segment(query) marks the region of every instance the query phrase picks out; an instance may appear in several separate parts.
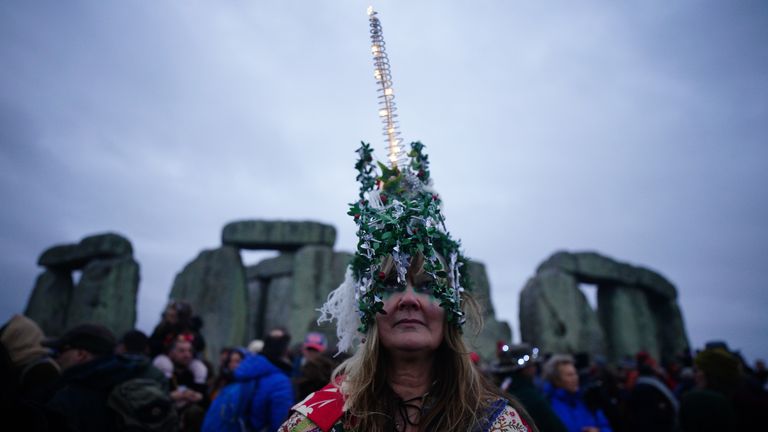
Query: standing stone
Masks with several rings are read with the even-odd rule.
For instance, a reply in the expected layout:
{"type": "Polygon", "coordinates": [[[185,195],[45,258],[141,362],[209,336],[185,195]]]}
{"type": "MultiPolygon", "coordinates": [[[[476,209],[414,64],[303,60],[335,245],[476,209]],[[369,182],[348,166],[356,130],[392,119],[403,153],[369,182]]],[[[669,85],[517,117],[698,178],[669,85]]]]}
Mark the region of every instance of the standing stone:
{"type": "Polygon", "coordinates": [[[314,222],[265,221],[252,220],[232,222],[226,225],[222,232],[222,244],[231,245],[243,249],[272,249],[282,251],[294,251],[306,245],[317,245],[333,247],[336,237],[336,231],[333,226],[314,222]]]}
{"type": "Polygon", "coordinates": [[[293,278],[289,275],[277,276],[269,280],[266,287],[266,304],[259,305],[263,313],[262,324],[257,330],[259,330],[262,340],[270,330],[276,327],[283,327],[287,329],[291,335],[293,343],[297,341],[298,334],[292,330],[291,321],[294,317],[294,311],[292,307],[293,288],[294,290],[293,278]]]}
{"type": "Polygon", "coordinates": [[[74,287],[70,272],[65,270],[45,270],[38,278],[27,305],[24,315],[36,322],[48,337],[60,337],[67,328],[67,308],[70,303],[74,287]]]}
{"type": "Polygon", "coordinates": [[[278,279],[287,277],[289,281],[293,270],[294,253],[281,253],[276,257],[263,260],[256,264],[246,267],[246,275],[249,299],[248,316],[248,325],[246,329],[246,340],[250,341],[257,338],[263,338],[266,331],[276,325],[273,315],[274,309],[280,309],[279,305],[285,301],[276,298],[278,308],[269,308],[270,302],[269,293],[273,280],[276,294],[283,292],[286,288],[281,288],[278,279]]]}
{"type": "Polygon", "coordinates": [[[617,362],[628,356],[633,358],[638,351],[646,351],[655,359],[660,359],[660,350],[655,319],[646,295],[641,289],[620,286],[608,287],[600,286],[598,290],[598,312],[601,324],[605,331],[609,349],[608,356],[610,361],[617,362]]]}
{"type": "Polygon", "coordinates": [[[281,253],[278,257],[266,259],[247,269],[251,309],[251,337],[264,337],[265,332],[277,326],[287,327],[295,343],[300,342],[308,331],[319,331],[325,333],[331,347],[336,343],[335,327],[325,325],[321,327],[316,324],[319,314],[317,310],[325,301],[329,293],[342,283],[346,269],[352,258],[351,253],[335,252],[328,246],[309,245],[301,248],[294,253],[281,253]]]}
{"type": "Polygon", "coordinates": [[[667,299],[652,303],[652,309],[654,313],[657,324],[658,338],[661,351],[661,362],[669,362],[675,359],[675,355],[689,351],[689,343],[687,338],[682,314],[676,301],[667,299]]]}
{"type": "Polygon", "coordinates": [[[312,328],[319,315],[317,310],[326,299],[328,293],[335,287],[331,270],[333,265],[334,253],[331,247],[325,246],[306,246],[297,251],[294,263],[292,305],[293,314],[289,322],[288,327],[292,335],[304,335],[312,328]]]}
{"type": "Polygon", "coordinates": [[[91,322],[102,324],[108,328],[119,338],[127,331],[133,329],[136,318],[136,303],[139,279],[139,264],[129,257],[106,259],[93,259],[84,267],[81,277],[74,290],[67,312],[67,327],[70,328],[80,324],[91,322]]]}
{"type": "Polygon", "coordinates": [[[537,347],[544,353],[602,353],[604,349],[604,339],[597,317],[583,293],[579,290],[576,278],[564,272],[552,268],[542,270],[529,280],[520,295],[519,311],[521,336],[522,340],[537,347]]]}
{"type": "Polygon", "coordinates": [[[236,345],[246,344],[246,325],[248,321],[248,295],[246,285],[245,272],[238,249],[230,246],[224,246],[217,249],[203,251],[176,276],[170,296],[171,300],[187,300],[192,306],[194,313],[202,318],[204,325],[201,332],[206,340],[206,355],[209,360],[216,360],[222,347],[236,345]]]}
{"type": "Polygon", "coordinates": [[[496,342],[500,340],[511,342],[511,328],[507,322],[497,320],[494,308],[490,296],[490,286],[487,275],[485,265],[479,262],[473,261],[469,261],[467,270],[473,285],[473,289],[472,294],[479,305],[483,314],[484,325],[480,333],[475,336],[474,330],[467,325],[464,332],[464,336],[470,348],[476,352],[484,359],[489,362],[495,359],[496,351],[496,342]]]}

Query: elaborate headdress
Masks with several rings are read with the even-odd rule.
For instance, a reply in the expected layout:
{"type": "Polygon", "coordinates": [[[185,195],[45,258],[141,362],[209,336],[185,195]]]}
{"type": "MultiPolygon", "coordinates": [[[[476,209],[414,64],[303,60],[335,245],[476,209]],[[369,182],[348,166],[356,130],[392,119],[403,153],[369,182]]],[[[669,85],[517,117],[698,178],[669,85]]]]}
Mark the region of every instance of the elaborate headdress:
{"type": "Polygon", "coordinates": [[[318,322],[336,320],[339,351],[346,351],[361,339],[375,319],[375,314],[383,312],[382,292],[387,275],[381,270],[386,257],[391,257],[397,276],[397,284],[405,286],[407,272],[412,258],[419,255],[424,256],[424,270],[434,281],[430,290],[445,311],[446,321],[460,328],[465,320],[461,307],[462,291],[470,286],[466,270],[466,258],[461,254],[459,242],[452,239],[444,224],[440,197],[432,188],[428,159],[421,142],[412,142],[408,154],[403,149],[397,122],[389,62],[385,49],[381,25],[376,13],[369,7],[368,12],[371,30],[372,47],[380,108],[378,113],[382,119],[389,150],[389,165],[374,161],[370,145],[363,142],[357,152],[359,157],[355,167],[358,172],[357,179],[360,183],[359,199],[351,205],[349,212],[357,225],[358,244],[356,252],[342,285],[332,292],[320,310],[321,316],[318,322]]]}

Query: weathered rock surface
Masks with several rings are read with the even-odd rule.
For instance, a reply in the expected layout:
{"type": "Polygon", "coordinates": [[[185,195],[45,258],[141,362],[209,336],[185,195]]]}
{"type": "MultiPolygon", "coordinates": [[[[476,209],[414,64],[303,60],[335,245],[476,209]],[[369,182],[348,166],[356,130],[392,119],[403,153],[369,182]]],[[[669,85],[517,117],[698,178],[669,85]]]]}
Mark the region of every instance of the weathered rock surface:
{"type": "Polygon", "coordinates": [[[659,342],[662,353],[660,358],[664,361],[671,360],[672,355],[680,353],[689,348],[689,343],[683,319],[682,313],[676,301],[671,300],[663,301],[651,301],[651,304],[657,325],[659,342]]]}
{"type": "Polygon", "coordinates": [[[134,327],[136,316],[136,303],[139,279],[139,267],[132,257],[132,245],[128,239],[116,233],[105,233],[86,237],[76,244],[60,245],[49,248],[41,254],[38,263],[48,269],[38,278],[35,288],[26,308],[26,314],[38,323],[48,336],[57,336],[73,326],[87,322],[101,323],[111,329],[117,337],[134,327]],[[73,286],[72,270],[83,270],[79,282],[73,286]]]}
{"type": "Polygon", "coordinates": [[[647,351],[657,359],[668,360],[689,347],[681,313],[676,301],[677,289],[661,275],[649,269],[619,262],[593,252],[578,253],[558,252],[550,257],[538,267],[536,275],[530,280],[521,294],[520,312],[521,332],[524,341],[539,345],[546,352],[562,351],[574,353],[580,350],[592,353],[606,353],[612,361],[617,361],[626,356],[632,356],[641,350],[647,351]],[[598,305],[599,327],[605,336],[605,350],[585,349],[586,345],[552,339],[552,334],[557,334],[574,326],[580,326],[579,320],[584,320],[581,301],[569,302],[566,298],[575,296],[580,283],[594,284],[598,286],[598,305]],[[569,290],[574,294],[565,294],[569,290]]]}
{"type": "Polygon", "coordinates": [[[127,257],[132,257],[132,246],[129,240],[119,234],[111,233],[105,233],[86,237],[77,244],[58,245],[50,248],[43,252],[38,261],[38,264],[50,268],[68,269],[71,270],[83,268],[90,261],[96,259],[127,257]]]}
{"type": "Polygon", "coordinates": [[[657,324],[647,297],[639,288],[617,286],[611,287],[603,286],[598,289],[599,317],[606,334],[609,348],[608,357],[616,362],[625,356],[631,356],[640,351],[646,351],[656,359],[660,359],[661,350],[659,341],[657,337],[658,331],[657,324]]]}
{"type": "Polygon", "coordinates": [[[67,309],[67,327],[70,328],[79,324],[90,322],[100,323],[110,329],[119,338],[126,332],[134,328],[136,317],[136,303],[139,280],[139,264],[130,257],[107,259],[93,259],[84,267],[80,280],[72,293],[72,297],[67,309]]]}
{"type": "Polygon", "coordinates": [[[64,270],[45,270],[37,279],[36,283],[26,307],[24,314],[37,323],[46,335],[50,337],[60,337],[67,328],[67,308],[70,303],[74,287],[71,272],[64,270]]]}
{"type": "Polygon", "coordinates": [[[249,220],[233,222],[226,225],[222,232],[222,243],[244,249],[271,249],[281,251],[294,251],[304,246],[310,245],[333,246],[336,238],[336,231],[333,226],[311,221],[302,222],[249,220]]]}
{"type": "Polygon", "coordinates": [[[545,353],[557,353],[561,352],[574,353],[604,353],[604,337],[596,314],[592,309],[583,293],[578,289],[578,281],[573,275],[551,268],[542,271],[528,281],[520,296],[519,311],[521,335],[522,340],[540,348],[545,353]]]}
{"type": "Polygon", "coordinates": [[[170,296],[171,299],[188,301],[192,305],[194,313],[203,319],[204,325],[202,332],[207,344],[206,353],[208,359],[217,359],[220,349],[226,346],[246,344],[246,327],[248,320],[248,297],[246,285],[245,272],[238,249],[230,246],[224,246],[217,249],[203,251],[176,276],[170,296]]]}
{"type": "Polygon", "coordinates": [[[280,276],[290,275],[293,271],[295,253],[282,253],[276,257],[263,260],[256,264],[246,267],[246,275],[248,280],[257,279],[269,279],[280,276]]]}
{"type": "Polygon", "coordinates": [[[476,337],[474,334],[474,329],[467,327],[464,332],[465,340],[470,348],[477,353],[484,359],[489,362],[495,359],[496,351],[496,341],[501,340],[511,342],[511,328],[507,322],[497,320],[495,312],[490,295],[490,286],[486,270],[485,265],[479,262],[474,261],[470,261],[468,265],[468,271],[473,283],[473,290],[472,294],[480,306],[483,313],[483,317],[484,325],[480,333],[476,337]]]}
{"type": "Polygon", "coordinates": [[[538,267],[537,272],[550,268],[556,268],[574,275],[580,282],[598,285],[605,284],[611,285],[616,284],[641,288],[670,299],[674,299],[678,296],[675,287],[662,276],[648,269],[620,262],[593,252],[574,253],[558,252],[553,255],[538,267]]]}
{"type": "Polygon", "coordinates": [[[295,343],[299,343],[308,331],[321,331],[327,335],[331,348],[335,342],[335,329],[331,327],[318,327],[316,321],[319,315],[317,310],[326,299],[328,294],[342,282],[346,268],[351,259],[351,254],[333,251],[330,246],[310,245],[301,248],[294,253],[283,253],[277,257],[264,260],[248,268],[248,282],[250,298],[251,324],[250,338],[262,337],[268,330],[277,326],[286,327],[291,334],[295,343]]]}

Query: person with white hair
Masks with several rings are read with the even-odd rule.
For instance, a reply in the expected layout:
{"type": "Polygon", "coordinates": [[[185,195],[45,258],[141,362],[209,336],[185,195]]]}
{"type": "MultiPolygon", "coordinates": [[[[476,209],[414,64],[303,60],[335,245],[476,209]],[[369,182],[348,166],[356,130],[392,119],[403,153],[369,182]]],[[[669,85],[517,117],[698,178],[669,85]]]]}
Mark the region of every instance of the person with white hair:
{"type": "Polygon", "coordinates": [[[576,369],[573,357],[565,354],[554,354],[545,364],[543,368],[543,376],[546,380],[545,391],[553,409],[560,419],[565,425],[569,432],[611,432],[612,430],[605,415],[599,410],[590,410],[586,405],[579,387],[579,376],[576,369]]]}

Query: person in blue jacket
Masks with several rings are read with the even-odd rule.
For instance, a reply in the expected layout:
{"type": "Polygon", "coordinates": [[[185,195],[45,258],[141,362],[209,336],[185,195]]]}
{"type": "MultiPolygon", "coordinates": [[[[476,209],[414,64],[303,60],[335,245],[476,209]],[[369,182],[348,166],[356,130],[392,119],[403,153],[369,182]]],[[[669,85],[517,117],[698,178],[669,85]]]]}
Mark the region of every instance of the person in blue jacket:
{"type": "Polygon", "coordinates": [[[551,357],[544,366],[543,374],[546,381],[544,389],[551,404],[552,408],[570,432],[611,432],[612,430],[604,414],[599,410],[592,411],[586,406],[579,387],[579,378],[572,356],[557,353],[551,357]]]}
{"type": "Polygon", "coordinates": [[[264,347],[260,355],[248,354],[234,372],[233,382],[223,388],[208,410],[203,426],[203,432],[238,431],[243,429],[261,431],[276,431],[287,417],[294,402],[294,394],[291,379],[292,364],[287,357],[290,335],[281,327],[272,330],[264,341],[264,347]]]}

